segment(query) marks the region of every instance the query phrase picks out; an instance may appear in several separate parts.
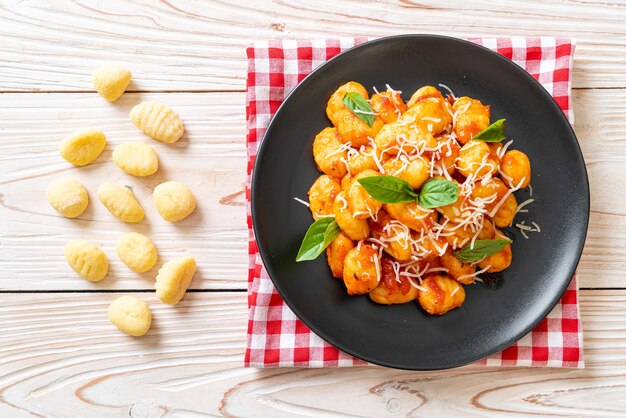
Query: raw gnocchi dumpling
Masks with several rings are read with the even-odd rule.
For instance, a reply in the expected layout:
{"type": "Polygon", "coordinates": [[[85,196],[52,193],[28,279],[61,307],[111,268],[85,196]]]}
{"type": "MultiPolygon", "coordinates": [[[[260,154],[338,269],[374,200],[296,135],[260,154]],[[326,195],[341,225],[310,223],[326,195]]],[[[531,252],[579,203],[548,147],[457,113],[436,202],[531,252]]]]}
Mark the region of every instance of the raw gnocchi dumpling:
{"type": "Polygon", "coordinates": [[[171,305],[176,305],[183,297],[196,271],[196,262],[194,258],[190,257],[183,257],[165,263],[159,270],[155,285],[156,293],[160,300],[171,305]]]}
{"type": "Polygon", "coordinates": [[[104,206],[115,216],[124,222],[133,223],[139,222],[143,219],[145,214],[143,209],[135,197],[130,188],[106,182],[101,184],[97,192],[97,196],[104,206]]]}
{"type": "Polygon", "coordinates": [[[89,202],[89,197],[86,188],[79,182],[70,178],[64,178],[55,181],[47,188],[47,197],[52,207],[65,217],[70,218],[75,218],[81,215],[87,207],[89,202]]]}
{"type": "Polygon", "coordinates": [[[108,312],[108,316],[110,320],[118,329],[127,334],[133,336],[142,336],[147,333],[151,325],[152,317],[151,311],[147,303],[133,296],[126,295],[118,298],[109,305],[108,312]]]}
{"type": "Polygon", "coordinates": [[[74,240],[67,243],[64,248],[64,254],[68,263],[73,270],[82,277],[93,282],[97,282],[103,279],[108,274],[108,260],[105,254],[99,247],[84,240],[74,240]]]}
{"type": "Polygon", "coordinates": [[[118,167],[130,175],[142,177],[151,175],[157,172],[159,166],[159,162],[157,154],[151,146],[142,142],[131,142],[118,145],[114,150],[112,156],[115,163],[118,167]]]}
{"type": "Polygon", "coordinates": [[[77,131],[69,135],[61,142],[60,149],[60,153],[63,158],[69,162],[77,166],[83,166],[88,164],[97,159],[104,149],[106,144],[106,138],[103,132],[99,130],[90,128],[77,131]]]}
{"type": "Polygon", "coordinates": [[[173,143],[179,140],[182,136],[184,132],[184,127],[180,116],[169,107],[161,103],[154,101],[144,101],[134,107],[131,111],[130,118],[134,125],[148,135],[157,140],[168,143],[173,143]]]}
{"type": "Polygon", "coordinates": [[[153,199],[159,213],[164,220],[171,222],[177,222],[189,216],[194,210],[196,206],[196,201],[191,191],[184,185],[178,182],[172,181],[168,181],[157,186],[154,190],[153,195],[153,199]]]}
{"type": "Polygon", "coordinates": [[[92,74],[92,82],[94,87],[99,94],[109,102],[113,102],[123,95],[131,80],[132,74],[128,69],[119,65],[104,65],[95,69],[92,74]]]}
{"type": "Polygon", "coordinates": [[[148,271],[154,266],[158,258],[157,249],[152,240],[143,234],[135,233],[128,233],[120,238],[116,245],[116,250],[119,257],[122,262],[133,271],[141,273],[148,271]]]}

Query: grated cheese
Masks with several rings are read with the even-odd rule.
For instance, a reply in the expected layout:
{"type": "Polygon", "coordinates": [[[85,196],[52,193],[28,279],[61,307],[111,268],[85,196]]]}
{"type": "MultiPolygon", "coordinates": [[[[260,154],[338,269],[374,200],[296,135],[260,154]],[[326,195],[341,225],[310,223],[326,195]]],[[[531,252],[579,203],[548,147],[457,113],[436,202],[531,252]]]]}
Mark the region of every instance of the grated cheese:
{"type": "Polygon", "coordinates": [[[530,198],[519,204],[515,212],[514,216],[518,214],[516,213],[526,213],[529,211],[526,209],[522,209],[526,206],[534,202],[536,200],[534,199],[530,198]]]}
{"type": "Polygon", "coordinates": [[[458,281],[474,277],[477,281],[479,277],[475,277],[485,272],[490,268],[491,268],[491,265],[490,265],[485,268],[474,273],[460,276],[456,279],[458,281]]]}
{"type": "Polygon", "coordinates": [[[294,200],[302,204],[307,207],[310,207],[310,204],[307,202],[297,197],[294,197],[294,200]]]}
{"type": "Polygon", "coordinates": [[[456,102],[457,98],[454,94],[452,90],[446,85],[441,83],[439,83],[438,86],[446,90],[452,97],[456,102]]]}

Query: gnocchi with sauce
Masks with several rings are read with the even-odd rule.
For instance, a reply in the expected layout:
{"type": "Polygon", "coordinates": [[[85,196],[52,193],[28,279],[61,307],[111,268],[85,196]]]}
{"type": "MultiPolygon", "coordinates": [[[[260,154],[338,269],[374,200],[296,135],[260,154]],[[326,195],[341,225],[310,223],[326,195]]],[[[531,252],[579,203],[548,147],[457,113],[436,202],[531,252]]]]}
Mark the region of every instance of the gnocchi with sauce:
{"type": "Polygon", "coordinates": [[[530,159],[522,151],[509,149],[512,141],[506,142],[504,120],[491,121],[491,107],[474,98],[445,95],[434,86],[424,86],[416,90],[405,103],[402,93],[387,86],[387,91],[370,94],[362,84],[351,81],[337,88],[327,103],[326,113],[332,125],[322,130],[313,140],[313,155],[318,168],[322,173],[310,188],[308,204],[317,228],[326,228],[325,233],[307,234],[302,248],[320,248],[313,258],[325,250],[332,277],[341,278],[349,295],[367,295],[375,303],[390,305],[415,301],[430,315],[442,315],[462,305],[466,296],[465,287],[481,280],[480,275],[499,272],[509,267],[512,261],[511,241],[500,229],[511,226],[517,213],[533,199],[519,203],[513,192],[531,185],[530,159]]]}

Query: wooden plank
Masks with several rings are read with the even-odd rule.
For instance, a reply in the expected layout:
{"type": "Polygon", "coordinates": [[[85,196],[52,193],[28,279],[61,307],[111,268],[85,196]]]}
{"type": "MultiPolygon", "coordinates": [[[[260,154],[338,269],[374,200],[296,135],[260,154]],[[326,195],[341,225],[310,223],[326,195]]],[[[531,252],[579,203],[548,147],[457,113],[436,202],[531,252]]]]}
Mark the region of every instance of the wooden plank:
{"type": "Polygon", "coordinates": [[[191,0],[138,3],[115,0],[103,2],[67,2],[57,0],[45,2],[5,2],[0,7],[0,56],[4,57],[0,71],[0,91],[85,91],[91,89],[90,74],[93,68],[103,62],[126,62],[136,75],[130,89],[143,91],[186,90],[244,90],[246,69],[245,48],[251,40],[345,37],[357,35],[375,37],[415,32],[445,34],[459,37],[524,35],[529,36],[554,35],[578,38],[574,79],[575,87],[626,87],[626,58],[623,53],[626,46],[626,7],[620,2],[566,0],[562,1],[502,1],[496,3],[486,0],[463,3],[455,2],[396,0],[369,2],[320,0],[313,5],[299,2],[254,1],[244,5],[236,1],[212,1],[196,2],[191,0]]]}
{"type": "Polygon", "coordinates": [[[560,416],[617,417],[624,414],[623,394],[626,387],[626,291],[582,291],[581,296],[587,368],[582,370],[517,368],[509,369],[468,367],[438,372],[420,373],[373,367],[341,369],[289,369],[255,370],[241,368],[246,326],[246,299],[243,293],[189,293],[177,307],[160,304],[153,294],[141,293],[137,295],[150,303],[154,314],[154,326],[145,337],[135,339],[118,332],[107,320],[106,307],[117,294],[36,294],[0,295],[0,416],[108,417],[113,416],[149,417],[265,416],[280,417],[297,415],[327,417],[370,416],[438,416],[445,410],[445,416],[520,417],[531,413],[560,416]]]}
{"type": "MultiPolygon", "coordinates": [[[[162,259],[166,260],[189,250],[200,262],[198,276],[192,283],[192,288],[230,289],[246,287],[247,241],[243,188],[245,177],[245,136],[244,93],[225,93],[127,94],[113,106],[94,94],[0,94],[0,105],[6,116],[0,120],[0,131],[6,140],[0,142],[0,221],[5,227],[0,230],[0,241],[5,255],[1,262],[5,276],[0,283],[0,289],[16,290],[33,289],[149,289],[156,270],[142,275],[131,273],[115,256],[114,245],[122,232],[133,230],[149,234],[159,247],[162,259]],[[172,146],[148,139],[128,121],[128,110],[141,99],[156,99],[171,104],[185,119],[188,134],[179,143],[172,146]],[[96,285],[74,277],[63,258],[62,247],[67,240],[81,237],[103,246],[111,261],[111,277],[96,285]],[[199,209],[191,218],[175,225],[162,221],[154,209],[150,196],[153,186],[166,179],[176,179],[188,185],[198,195],[199,209]],[[101,126],[108,136],[110,144],[95,164],[81,168],[72,167],[58,156],[57,145],[64,135],[78,127],[101,126]],[[123,224],[109,214],[96,199],[95,192],[99,183],[109,179],[132,185],[147,212],[147,220],[138,225],[123,224]],[[87,185],[93,202],[79,221],[62,218],[46,202],[45,191],[52,178],[72,175],[87,185]],[[110,160],[113,146],[123,141],[144,139],[155,147],[161,158],[162,171],[147,179],[139,179],[123,174],[110,160]]],[[[625,201],[622,195],[614,191],[626,189],[626,177],[618,175],[626,166],[626,130],[621,120],[626,107],[626,90],[611,90],[576,90],[573,97],[576,114],[575,128],[586,159],[592,190],[592,211],[589,233],[579,272],[582,287],[626,287],[626,252],[622,244],[626,229],[625,201]]]]}
{"type": "Polygon", "coordinates": [[[247,269],[247,232],[245,228],[245,149],[244,96],[240,94],[127,94],[112,106],[95,94],[28,94],[0,95],[3,112],[0,128],[4,138],[0,146],[0,212],[3,278],[1,289],[112,289],[121,288],[150,289],[161,262],[188,253],[194,255],[199,263],[197,276],[191,286],[195,288],[226,288],[244,285],[247,269]],[[173,146],[152,140],[134,127],[128,117],[129,110],[142,99],[166,102],[181,114],[186,128],[185,136],[173,146]],[[83,238],[101,246],[110,259],[110,277],[96,284],[80,279],[69,270],[63,256],[63,246],[67,240],[83,238]],[[93,164],[80,168],[71,165],[61,158],[57,150],[60,140],[74,129],[92,126],[103,128],[109,142],[102,156],[93,164]],[[188,218],[174,225],[161,219],[153,204],[151,194],[156,185],[167,180],[177,180],[188,186],[196,196],[198,209],[188,218]],[[65,219],[52,209],[46,199],[46,189],[54,178],[73,176],[88,188],[91,201],[87,211],[78,219],[65,219]],[[136,178],[121,172],[110,159],[114,145],[133,140],[144,140],[153,146],[160,158],[160,170],[149,178],[136,178]],[[140,224],[125,224],[112,216],[96,198],[97,186],[106,180],[131,186],[146,212],[146,218],[140,224]],[[152,271],[142,274],[133,273],[122,264],[115,252],[115,244],[121,235],[129,231],[145,233],[153,239],[159,250],[160,260],[152,271]]]}

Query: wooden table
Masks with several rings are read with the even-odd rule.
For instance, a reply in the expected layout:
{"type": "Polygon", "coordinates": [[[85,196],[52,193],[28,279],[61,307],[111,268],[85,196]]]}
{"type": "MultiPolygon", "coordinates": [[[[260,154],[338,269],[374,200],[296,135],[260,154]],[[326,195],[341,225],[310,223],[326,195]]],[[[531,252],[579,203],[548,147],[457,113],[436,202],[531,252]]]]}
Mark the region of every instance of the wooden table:
{"type": "Polygon", "coordinates": [[[0,0],[0,404],[0,417],[207,417],[216,415],[274,417],[299,415],[321,417],[374,416],[478,416],[505,417],[547,414],[558,416],[626,416],[626,208],[626,2],[593,1],[377,1],[175,1],[149,2],[57,0],[23,2],[0,0]],[[432,373],[418,373],[371,367],[334,370],[294,369],[255,370],[242,368],[246,328],[247,239],[243,185],[245,173],[245,45],[253,39],[304,38],[363,35],[372,37],[417,32],[467,36],[524,35],[563,35],[577,38],[573,91],[577,134],[585,155],[592,191],[590,230],[579,271],[587,369],[583,370],[467,368],[432,373]],[[111,149],[122,141],[145,138],[129,121],[128,112],[135,103],[151,98],[172,105],[184,118],[187,136],[174,146],[151,141],[161,158],[161,171],[144,180],[127,176],[111,163],[111,149]],[[155,271],[134,275],[115,257],[114,244],[124,231],[148,233],[159,247],[161,261],[190,252],[199,262],[199,271],[182,303],[173,308],[158,302],[152,290],[155,271]],[[63,244],[79,236],[101,245],[111,260],[111,276],[96,285],[71,275],[63,256],[63,244]],[[121,294],[136,294],[150,303],[154,314],[153,328],[145,338],[134,339],[119,332],[107,320],[107,304],[121,294]],[[195,215],[175,225],[161,221],[149,198],[155,184],[171,178],[189,185],[199,200],[195,215]],[[94,126],[106,132],[110,144],[96,163],[79,169],[63,161],[56,150],[61,139],[72,130],[94,126]],[[138,225],[124,224],[112,217],[95,198],[95,189],[105,179],[131,185],[147,212],[147,220],[138,225]],[[44,192],[53,178],[71,174],[87,186],[93,203],[77,221],[62,218],[48,206],[44,192]],[[91,69],[104,62],[127,63],[135,76],[127,94],[111,105],[91,90],[91,69]]]}

